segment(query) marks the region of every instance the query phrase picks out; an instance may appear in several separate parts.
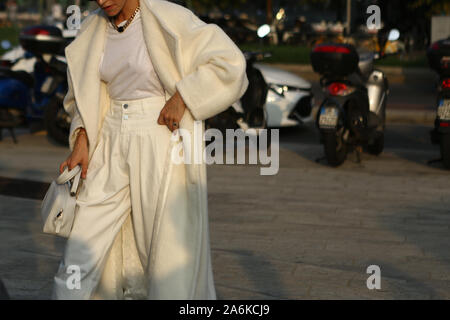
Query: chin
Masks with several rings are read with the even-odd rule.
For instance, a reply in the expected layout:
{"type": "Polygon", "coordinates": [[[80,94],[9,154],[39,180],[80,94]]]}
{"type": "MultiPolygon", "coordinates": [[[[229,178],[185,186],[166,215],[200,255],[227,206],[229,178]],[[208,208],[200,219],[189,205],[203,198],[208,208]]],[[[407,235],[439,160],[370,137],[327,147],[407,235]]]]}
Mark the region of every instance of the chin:
{"type": "Polygon", "coordinates": [[[116,16],[120,11],[120,9],[116,9],[118,10],[103,10],[106,14],[107,16],[112,17],[116,16]]]}

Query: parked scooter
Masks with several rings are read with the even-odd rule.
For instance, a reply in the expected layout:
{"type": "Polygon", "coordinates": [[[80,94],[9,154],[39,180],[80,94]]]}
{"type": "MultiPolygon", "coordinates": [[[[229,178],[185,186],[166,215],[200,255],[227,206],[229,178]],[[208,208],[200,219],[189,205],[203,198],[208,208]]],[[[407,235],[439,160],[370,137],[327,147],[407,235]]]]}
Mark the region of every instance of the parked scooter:
{"type": "Polygon", "coordinates": [[[14,133],[14,128],[35,121],[44,119],[46,129],[51,137],[60,143],[67,144],[67,139],[70,127],[70,121],[62,106],[64,95],[67,90],[66,69],[66,64],[62,49],[73,39],[63,37],[60,29],[52,26],[40,25],[24,29],[19,36],[20,43],[24,51],[24,55],[10,62],[9,66],[0,67],[0,139],[2,127],[10,129],[13,140],[17,144],[17,139],[14,133]]]}
{"type": "Polygon", "coordinates": [[[378,155],[384,150],[385,115],[388,91],[388,81],[383,72],[374,69],[374,61],[377,55],[370,52],[358,52],[354,46],[343,44],[322,44],[314,48],[311,55],[311,59],[314,71],[322,75],[320,83],[326,95],[325,99],[320,106],[316,120],[320,133],[320,138],[325,150],[325,157],[331,166],[340,166],[345,160],[350,149],[355,150],[359,161],[362,148],[367,147],[369,153],[378,155]]]}
{"type": "Polygon", "coordinates": [[[437,101],[437,111],[435,123],[435,127],[431,132],[431,139],[434,144],[439,144],[443,163],[446,168],[450,170],[450,36],[448,39],[439,41],[433,44],[428,51],[428,57],[431,68],[438,73],[439,79],[437,101]]]}

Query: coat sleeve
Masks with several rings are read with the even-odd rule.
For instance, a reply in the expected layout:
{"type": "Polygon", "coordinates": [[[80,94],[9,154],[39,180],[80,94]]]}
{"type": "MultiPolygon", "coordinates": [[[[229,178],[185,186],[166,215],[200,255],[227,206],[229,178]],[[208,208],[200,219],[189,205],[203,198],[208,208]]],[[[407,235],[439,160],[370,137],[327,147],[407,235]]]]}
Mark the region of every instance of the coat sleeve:
{"type": "MultiPolygon", "coordinates": [[[[69,144],[70,151],[73,151],[76,140],[77,135],[80,128],[85,128],[85,126],[77,106],[73,88],[73,85],[70,73],[70,69],[68,66],[67,71],[67,76],[68,90],[63,101],[63,105],[65,110],[69,115],[71,119],[71,123],[68,140],[69,144]]],[[[85,30],[94,16],[102,8],[98,8],[87,17],[83,20],[75,38],[78,38],[81,33],[85,30]]]]}
{"type": "Polygon", "coordinates": [[[176,87],[195,120],[205,120],[225,110],[243,96],[248,86],[248,79],[246,73],[246,59],[242,52],[221,28],[215,24],[208,24],[201,20],[191,10],[186,10],[186,14],[179,28],[181,51],[185,75],[180,81],[176,83],[176,87]]]}
{"type": "Polygon", "coordinates": [[[85,127],[77,106],[74,94],[72,82],[69,68],[67,68],[67,74],[68,90],[65,97],[63,101],[63,105],[65,110],[69,115],[71,119],[71,123],[69,135],[69,145],[70,151],[73,151],[75,142],[76,140],[77,134],[80,128],[84,128],[85,127]]]}

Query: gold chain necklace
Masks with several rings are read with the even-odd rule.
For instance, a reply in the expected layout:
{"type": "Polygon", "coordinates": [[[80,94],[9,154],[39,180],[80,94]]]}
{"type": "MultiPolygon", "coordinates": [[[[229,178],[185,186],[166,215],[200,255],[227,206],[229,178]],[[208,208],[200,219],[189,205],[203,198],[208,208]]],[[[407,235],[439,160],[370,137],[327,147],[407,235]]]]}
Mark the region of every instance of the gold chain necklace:
{"type": "Polygon", "coordinates": [[[122,33],[130,24],[140,9],[140,6],[138,5],[135,10],[131,17],[129,18],[125,24],[125,25],[119,27],[118,28],[114,22],[114,18],[110,19],[111,22],[113,26],[118,32],[122,33]]]}

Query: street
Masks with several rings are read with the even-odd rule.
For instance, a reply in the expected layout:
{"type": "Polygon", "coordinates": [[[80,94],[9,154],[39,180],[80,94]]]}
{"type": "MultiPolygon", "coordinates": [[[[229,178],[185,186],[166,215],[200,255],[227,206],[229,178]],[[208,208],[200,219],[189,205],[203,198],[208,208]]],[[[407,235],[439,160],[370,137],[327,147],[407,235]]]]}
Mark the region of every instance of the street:
{"type": "Polygon", "coordinates": [[[348,160],[341,168],[335,169],[314,161],[322,156],[322,149],[316,142],[314,133],[307,129],[297,136],[294,129],[282,135],[280,156],[281,168],[276,177],[259,177],[256,170],[242,167],[210,167],[210,201],[213,249],[217,261],[216,266],[230,266],[216,271],[218,285],[226,281],[232,298],[333,299],[383,299],[450,298],[450,292],[450,241],[449,232],[450,222],[449,173],[443,170],[439,164],[428,166],[426,162],[439,156],[438,151],[427,143],[427,126],[390,125],[388,131],[388,143],[386,152],[380,158],[364,155],[362,165],[348,160]],[[382,276],[381,290],[369,291],[366,286],[366,268],[371,265],[379,265],[382,276]]]}
{"type": "MultiPolygon", "coordinates": [[[[389,123],[387,128],[386,151],[379,157],[363,154],[362,163],[357,163],[352,153],[341,168],[331,168],[323,161],[315,162],[324,155],[315,128],[311,127],[284,129],[280,131],[280,170],[276,176],[259,176],[260,166],[230,165],[213,165],[208,167],[209,209],[211,244],[215,282],[218,299],[450,299],[450,203],[449,172],[444,170],[441,163],[426,164],[428,160],[439,158],[439,148],[431,145],[428,137],[429,125],[389,123]],[[369,290],[366,285],[367,269],[371,265],[378,265],[381,271],[381,290],[369,290]]],[[[44,132],[32,134],[22,129],[18,131],[19,145],[14,145],[5,130],[4,141],[0,143],[0,266],[0,275],[12,299],[49,299],[51,291],[52,280],[64,248],[64,239],[43,234],[39,206],[48,184],[56,176],[58,164],[67,156],[68,149],[50,143],[44,132]],[[19,179],[36,181],[26,184],[19,179]]]]}

